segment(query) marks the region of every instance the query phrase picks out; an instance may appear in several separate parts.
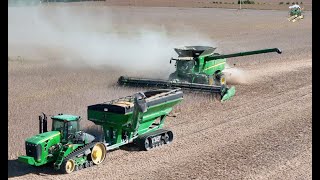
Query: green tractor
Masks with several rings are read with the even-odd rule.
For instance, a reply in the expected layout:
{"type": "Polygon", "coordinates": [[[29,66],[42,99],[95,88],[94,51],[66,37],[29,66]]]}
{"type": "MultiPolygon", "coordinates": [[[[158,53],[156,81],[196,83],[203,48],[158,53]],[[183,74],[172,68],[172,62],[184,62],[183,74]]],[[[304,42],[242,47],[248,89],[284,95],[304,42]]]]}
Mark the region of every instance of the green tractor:
{"type": "Polygon", "coordinates": [[[289,7],[290,11],[289,9],[289,14],[288,21],[294,22],[296,21],[304,18],[304,14],[303,16],[302,12],[303,14],[302,9],[298,4],[296,4],[289,7]]]}
{"type": "Polygon", "coordinates": [[[105,160],[107,151],[111,150],[130,143],[137,145],[140,149],[149,150],[160,145],[169,144],[173,139],[173,133],[169,130],[163,129],[164,122],[168,114],[172,111],[174,106],[182,101],[183,97],[183,92],[179,89],[161,89],[142,92],[140,92],[132,96],[121,98],[107,102],[88,106],[87,112],[88,118],[93,123],[102,127],[103,131],[100,135],[102,140],[94,136],[80,130],[80,116],[61,114],[51,117],[52,121],[52,130],[47,132],[47,117],[44,113],[43,116],[39,116],[39,134],[25,140],[26,155],[17,157],[19,161],[33,166],[41,166],[47,164],[53,164],[54,169],[59,170],[63,173],[68,173],[92,166],[100,164],[105,160]]]}
{"type": "Polygon", "coordinates": [[[47,132],[47,117],[44,113],[43,116],[39,116],[39,134],[26,139],[25,144],[26,152],[26,156],[19,156],[18,160],[25,163],[36,166],[39,166],[50,163],[53,163],[55,169],[60,169],[67,173],[71,170],[68,168],[71,164],[76,167],[76,165],[85,163],[85,166],[91,166],[94,164],[99,164],[99,158],[101,159],[103,157],[96,158],[92,155],[95,153],[90,153],[91,156],[83,156],[73,160],[67,160],[69,155],[76,150],[82,147],[91,148],[91,151],[98,149],[103,150],[103,144],[98,142],[94,142],[95,137],[87,133],[80,131],[80,126],[79,122],[81,118],[80,116],[61,114],[51,117],[52,121],[52,130],[47,132]]]}
{"type": "Polygon", "coordinates": [[[193,90],[205,91],[213,93],[217,95],[216,97],[222,101],[230,99],[235,93],[235,87],[228,88],[227,85],[225,76],[223,72],[225,68],[227,58],[252,55],[257,54],[268,53],[272,52],[283,53],[277,48],[265,49],[259,50],[228,54],[223,55],[215,52],[216,48],[211,47],[207,46],[187,46],[180,48],[174,48],[179,57],[170,59],[170,64],[172,61],[176,61],[175,65],[176,69],[175,72],[171,73],[167,81],[161,80],[121,76],[118,80],[119,85],[143,86],[147,86],[151,87],[155,86],[165,88],[169,88],[176,87],[193,90]]]}

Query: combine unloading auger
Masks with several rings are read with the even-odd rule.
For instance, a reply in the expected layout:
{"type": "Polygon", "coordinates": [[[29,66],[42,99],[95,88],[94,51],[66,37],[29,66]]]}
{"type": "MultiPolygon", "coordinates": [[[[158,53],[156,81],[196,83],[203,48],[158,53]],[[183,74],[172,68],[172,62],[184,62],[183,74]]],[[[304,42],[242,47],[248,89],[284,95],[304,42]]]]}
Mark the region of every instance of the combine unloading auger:
{"type": "Polygon", "coordinates": [[[187,46],[180,48],[176,48],[174,49],[179,56],[176,58],[171,58],[169,62],[176,61],[175,65],[176,71],[169,76],[168,80],[164,80],[141,78],[122,76],[118,79],[118,84],[127,86],[146,87],[175,88],[179,88],[186,89],[194,91],[202,91],[211,93],[216,94],[218,98],[222,101],[228,100],[235,95],[235,87],[228,87],[226,83],[226,79],[223,71],[225,68],[226,58],[228,58],[258,54],[276,52],[279,54],[282,53],[280,49],[276,48],[258,50],[250,51],[228,54],[224,54],[214,53],[216,48],[211,47],[207,46],[187,46]]]}

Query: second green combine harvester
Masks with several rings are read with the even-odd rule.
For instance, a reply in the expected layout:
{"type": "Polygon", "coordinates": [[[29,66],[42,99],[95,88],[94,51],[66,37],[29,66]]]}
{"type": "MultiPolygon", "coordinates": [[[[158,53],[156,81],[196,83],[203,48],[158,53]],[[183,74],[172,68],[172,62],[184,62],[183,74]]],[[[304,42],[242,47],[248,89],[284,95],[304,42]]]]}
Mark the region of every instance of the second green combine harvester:
{"type": "Polygon", "coordinates": [[[265,49],[229,54],[223,54],[215,53],[216,48],[211,47],[207,46],[187,46],[180,48],[173,49],[177,52],[178,56],[177,58],[171,58],[170,63],[173,61],[176,61],[175,65],[176,69],[169,77],[168,80],[164,80],[140,78],[133,77],[121,76],[118,80],[119,85],[138,86],[157,87],[166,88],[171,88],[175,87],[199,91],[205,91],[210,92],[216,94],[218,98],[222,101],[230,99],[235,93],[235,87],[227,87],[225,76],[223,72],[225,68],[227,58],[252,55],[257,54],[276,52],[280,54],[282,52],[277,48],[265,49]]]}
{"type": "Polygon", "coordinates": [[[47,116],[39,116],[40,124],[40,134],[31,137],[25,140],[26,155],[19,156],[17,160],[33,166],[41,166],[47,164],[52,163],[55,170],[60,170],[64,173],[68,173],[102,163],[106,157],[107,150],[111,150],[126,144],[133,143],[145,151],[161,145],[170,143],[173,139],[173,133],[169,130],[163,129],[164,122],[167,116],[172,110],[174,106],[183,100],[183,92],[179,89],[160,89],[137,93],[133,96],[129,96],[111,101],[103,103],[88,106],[87,113],[88,119],[103,128],[102,140],[80,130],[79,124],[80,116],[61,114],[51,117],[52,121],[52,130],[47,132],[47,116]]]}

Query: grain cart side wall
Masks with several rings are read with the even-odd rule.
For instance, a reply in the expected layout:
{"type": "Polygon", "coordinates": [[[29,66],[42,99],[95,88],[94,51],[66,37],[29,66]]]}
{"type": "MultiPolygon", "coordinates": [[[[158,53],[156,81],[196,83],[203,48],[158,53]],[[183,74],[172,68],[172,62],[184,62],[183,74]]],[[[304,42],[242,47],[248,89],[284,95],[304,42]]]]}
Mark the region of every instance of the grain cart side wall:
{"type": "MultiPolygon", "coordinates": [[[[123,142],[122,133],[126,133],[129,139],[134,137],[130,134],[133,130],[129,125],[132,121],[133,113],[131,112],[124,114],[118,114],[107,112],[92,110],[88,110],[88,119],[98,125],[103,127],[104,136],[106,141],[110,144],[117,144],[123,142]]],[[[179,102],[175,101],[173,102],[168,102],[164,105],[154,106],[150,107],[147,112],[143,114],[143,119],[139,121],[138,134],[142,134],[153,131],[162,127],[166,116],[168,114],[172,111],[172,107],[169,106],[175,104],[179,102]],[[161,119],[159,124],[151,129],[152,124],[158,119],[161,119]]]]}
{"type": "MultiPolygon", "coordinates": [[[[126,98],[127,102],[126,103],[131,105],[125,107],[108,103],[99,104],[88,106],[88,119],[98,125],[102,126],[104,131],[104,137],[105,141],[111,145],[119,146],[126,143],[130,142],[136,137],[134,136],[135,130],[132,126],[136,120],[132,119],[134,107],[132,103],[132,99],[126,98]]],[[[139,125],[137,131],[139,135],[143,134],[147,132],[151,132],[156,130],[162,127],[166,116],[172,111],[172,107],[182,101],[182,91],[175,94],[169,94],[166,96],[160,96],[156,98],[151,97],[146,99],[148,108],[147,112],[143,113],[142,119],[138,121],[139,125]]]]}

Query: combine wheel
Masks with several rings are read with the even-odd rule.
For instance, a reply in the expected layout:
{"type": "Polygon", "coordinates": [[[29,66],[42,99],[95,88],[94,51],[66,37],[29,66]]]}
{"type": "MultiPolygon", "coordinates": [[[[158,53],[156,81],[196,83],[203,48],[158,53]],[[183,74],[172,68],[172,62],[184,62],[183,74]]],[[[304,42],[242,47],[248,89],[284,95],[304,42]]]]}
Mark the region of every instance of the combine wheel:
{"type": "Polygon", "coordinates": [[[97,143],[97,145],[96,143],[92,150],[91,157],[93,164],[97,165],[101,163],[105,160],[106,154],[106,149],[105,145],[101,143],[97,143]]]}
{"type": "Polygon", "coordinates": [[[224,74],[219,72],[217,72],[214,76],[214,84],[220,86],[221,85],[225,85],[226,83],[226,78],[224,74]]]}
{"type": "Polygon", "coordinates": [[[62,172],[68,174],[73,172],[74,171],[76,166],[74,160],[70,159],[68,160],[63,162],[61,166],[61,170],[64,171],[62,172]]]}

